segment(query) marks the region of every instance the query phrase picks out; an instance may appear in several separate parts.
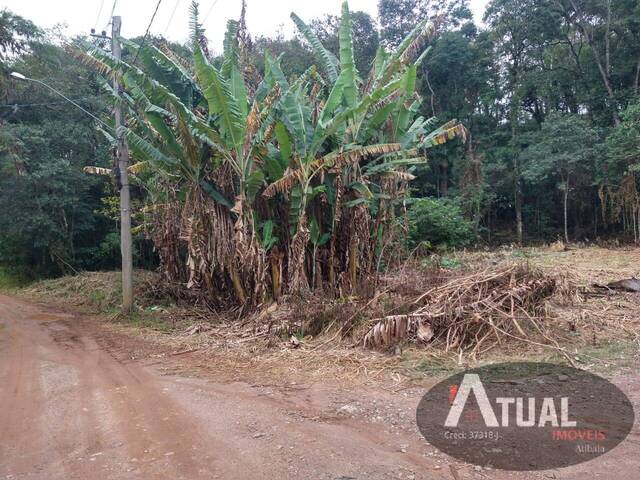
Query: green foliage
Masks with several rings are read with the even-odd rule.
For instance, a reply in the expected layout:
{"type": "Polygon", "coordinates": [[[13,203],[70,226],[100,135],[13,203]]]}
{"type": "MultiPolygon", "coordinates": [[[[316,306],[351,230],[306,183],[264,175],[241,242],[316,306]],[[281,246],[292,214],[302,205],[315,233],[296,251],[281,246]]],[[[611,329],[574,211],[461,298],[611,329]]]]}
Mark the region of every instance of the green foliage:
{"type": "Polygon", "coordinates": [[[619,184],[624,176],[634,172],[637,176],[640,171],[640,96],[621,113],[621,123],[613,129],[600,149],[600,165],[602,180],[608,184],[619,184]]]}
{"type": "Polygon", "coordinates": [[[378,12],[382,32],[381,37],[383,45],[388,48],[396,48],[422,19],[428,19],[432,20],[439,17],[440,22],[450,28],[457,28],[463,23],[472,19],[472,15],[466,0],[448,0],[437,2],[431,2],[427,0],[378,0],[378,12]]]}
{"type": "MultiPolygon", "coordinates": [[[[353,49],[355,63],[357,70],[363,78],[366,78],[373,64],[379,44],[379,35],[373,18],[365,12],[357,11],[350,13],[352,27],[353,49]]],[[[331,54],[336,58],[339,54],[339,41],[338,34],[340,23],[340,18],[332,15],[327,15],[311,22],[310,29],[331,54]]]]}
{"type": "Polygon", "coordinates": [[[559,186],[562,190],[568,179],[572,182],[593,172],[593,149],[598,140],[598,134],[589,124],[586,119],[577,115],[565,114],[551,114],[546,120],[539,131],[530,133],[527,139],[529,146],[522,152],[523,168],[523,178],[531,183],[542,182],[549,177],[558,179],[561,183],[559,186]]]}
{"type": "MultiPolygon", "coordinates": [[[[138,173],[133,177],[135,204],[179,205],[181,228],[190,227],[190,241],[179,240],[175,258],[184,259],[213,240],[204,234],[217,225],[224,241],[203,256],[218,263],[199,265],[228,296],[235,270],[244,276],[242,288],[258,296],[265,294],[255,285],[264,265],[287,276],[289,256],[296,234],[305,253],[303,283],[330,282],[350,268],[364,272],[366,265],[343,265],[346,258],[366,259],[370,251],[381,253],[392,221],[374,228],[376,218],[399,218],[408,180],[414,177],[411,190],[421,197],[442,197],[433,211],[448,210],[447,218],[470,218],[475,231],[491,242],[514,240],[516,219],[521,213],[525,238],[555,239],[563,225],[575,240],[636,231],[640,184],[640,114],[638,68],[640,33],[638,2],[575,0],[491,0],[481,32],[472,23],[467,0],[378,0],[378,19],[347,9],[315,20],[291,16],[300,34],[288,40],[281,34],[249,40],[242,21],[231,20],[220,57],[211,58],[195,4],[192,21],[193,41],[181,46],[159,38],[125,40],[122,66],[99,49],[92,53],[91,65],[106,76],[103,80],[57,45],[85,44],[83,39],[67,40],[54,30],[45,34],[30,22],[3,9],[0,16],[0,263],[31,275],[53,275],[84,268],[117,267],[118,196],[108,181],[79,173],[87,164],[110,168],[114,134],[99,135],[89,118],[38,84],[16,81],[7,75],[12,69],[45,81],[108,122],[110,106],[116,99],[108,73],[122,67],[128,127],[124,128],[138,173]],[[468,128],[470,142],[455,141],[426,153],[423,149],[465,134],[460,124],[468,128]],[[345,239],[368,238],[356,244],[357,256],[345,251],[345,239]],[[438,129],[438,119],[459,119],[438,129]],[[335,265],[329,266],[329,251],[335,252],[335,265]],[[424,26],[437,18],[437,30],[424,26]],[[250,265],[244,258],[261,259],[250,265]]],[[[149,229],[155,214],[143,214],[135,217],[149,229]]],[[[149,260],[148,245],[137,237],[138,252],[149,260]]],[[[431,229],[449,232],[451,220],[431,229]]],[[[194,268],[193,282],[203,282],[194,268]]],[[[292,279],[281,278],[283,290],[292,279]]]]}
{"type": "Polygon", "coordinates": [[[438,259],[438,264],[441,268],[453,270],[453,269],[457,269],[462,267],[462,263],[459,259],[446,256],[445,256],[438,259]]]}
{"type": "Polygon", "coordinates": [[[21,275],[20,273],[6,267],[0,267],[0,292],[6,291],[10,291],[17,288],[21,287],[28,283],[28,279],[21,275]]]}
{"type": "Polygon", "coordinates": [[[335,82],[337,78],[337,69],[338,63],[336,57],[328,51],[315,34],[295,13],[291,13],[291,18],[294,22],[302,35],[311,47],[313,52],[326,74],[329,81],[335,82]]]}
{"type": "MultiPolygon", "coordinates": [[[[314,62],[314,57],[309,51],[306,45],[298,38],[286,39],[281,33],[272,37],[267,37],[261,36],[256,38],[254,45],[255,59],[264,59],[266,53],[270,54],[272,58],[279,58],[282,71],[287,73],[287,76],[296,78],[303,74],[314,62]]],[[[265,67],[264,62],[256,61],[256,66],[261,74],[265,75],[265,67]]]]}
{"type": "Polygon", "coordinates": [[[93,211],[99,208],[99,198],[102,193],[101,181],[86,176],[79,168],[84,160],[82,147],[77,138],[90,139],[93,135],[91,129],[77,124],[76,128],[63,119],[30,126],[20,124],[6,125],[1,150],[7,154],[3,163],[5,174],[0,180],[0,220],[0,263],[22,271],[27,276],[58,274],[94,265],[92,255],[82,250],[97,242],[109,227],[105,220],[94,217],[93,211]],[[15,212],[19,212],[20,221],[16,222],[15,212]]]}
{"type": "Polygon", "coordinates": [[[443,247],[460,247],[470,245],[475,241],[472,224],[463,217],[460,207],[454,201],[443,199],[422,198],[413,200],[408,212],[409,224],[409,234],[408,238],[410,246],[415,247],[425,241],[434,246],[443,247]]]}
{"type": "Polygon", "coordinates": [[[29,44],[36,40],[42,36],[42,31],[31,22],[5,9],[0,11],[0,63],[4,62],[7,55],[15,55],[23,52],[28,48],[29,44]]]}
{"type": "MultiPolygon", "coordinates": [[[[106,251],[98,247],[115,231],[116,223],[100,213],[103,198],[111,193],[111,187],[107,179],[87,176],[81,171],[84,166],[110,166],[109,146],[96,130],[90,117],[40,85],[11,78],[0,86],[0,97],[17,107],[0,109],[0,264],[12,274],[27,278],[56,275],[88,268],[114,268],[119,258],[119,251],[112,249],[106,251]]],[[[26,20],[4,11],[0,15],[0,34],[8,52],[13,55],[6,66],[31,78],[42,79],[95,114],[99,114],[104,106],[100,97],[100,88],[92,71],[79,64],[62,49],[40,35],[40,31],[26,20]],[[13,32],[6,32],[7,24],[13,32]]]]}

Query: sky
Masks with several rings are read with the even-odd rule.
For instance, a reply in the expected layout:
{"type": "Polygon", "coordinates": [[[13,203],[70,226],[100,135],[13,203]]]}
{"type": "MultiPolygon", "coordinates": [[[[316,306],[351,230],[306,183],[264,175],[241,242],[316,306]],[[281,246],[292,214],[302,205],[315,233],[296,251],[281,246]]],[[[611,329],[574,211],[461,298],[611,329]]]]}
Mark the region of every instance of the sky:
{"type": "MultiPolygon", "coordinates": [[[[114,0],[0,0],[0,8],[7,8],[17,14],[31,20],[39,26],[49,28],[61,23],[66,25],[65,33],[69,35],[88,33],[92,27],[99,31],[107,29],[114,0]]],[[[247,23],[249,31],[253,36],[273,34],[280,30],[288,37],[294,30],[289,15],[293,10],[305,21],[327,14],[339,15],[342,0],[247,0],[247,23]]],[[[181,42],[188,39],[188,11],[191,0],[162,0],[150,30],[151,34],[161,34],[172,40],[181,42]]],[[[201,20],[214,50],[221,49],[227,20],[240,17],[241,0],[200,0],[201,20]]],[[[133,37],[143,35],[151,19],[158,0],[116,0],[114,14],[122,17],[122,37],[133,37]]],[[[377,9],[377,0],[349,0],[349,6],[352,11],[363,10],[375,17],[377,9]]],[[[480,21],[488,0],[469,0],[477,22],[480,21]]]]}

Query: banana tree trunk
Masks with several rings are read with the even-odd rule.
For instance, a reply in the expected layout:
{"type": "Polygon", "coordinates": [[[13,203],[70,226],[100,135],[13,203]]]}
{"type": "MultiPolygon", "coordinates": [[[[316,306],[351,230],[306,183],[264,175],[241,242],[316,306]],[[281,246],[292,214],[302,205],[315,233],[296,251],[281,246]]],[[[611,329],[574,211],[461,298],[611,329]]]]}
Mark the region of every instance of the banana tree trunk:
{"type": "Polygon", "coordinates": [[[333,291],[335,291],[337,286],[336,282],[335,265],[337,231],[341,216],[342,200],[342,179],[341,175],[337,175],[335,181],[336,196],[332,222],[332,227],[330,241],[328,265],[328,274],[329,288],[333,291]]]}
{"type": "Polygon", "coordinates": [[[243,304],[246,303],[247,296],[242,283],[240,275],[236,267],[232,265],[229,268],[229,273],[233,286],[236,297],[239,302],[243,304]]]}
{"type": "Polygon", "coordinates": [[[289,275],[288,287],[290,291],[295,292],[308,289],[309,287],[305,269],[305,261],[306,247],[309,241],[309,230],[306,225],[306,214],[305,210],[306,196],[303,194],[301,205],[301,211],[298,221],[297,230],[291,241],[289,252],[288,265],[288,271],[289,275]]]}
{"type": "Polygon", "coordinates": [[[280,299],[281,294],[282,264],[282,257],[277,247],[273,247],[270,253],[269,257],[271,278],[272,288],[272,293],[273,297],[276,301],[280,299]]]}
{"type": "Polygon", "coordinates": [[[352,291],[355,290],[357,280],[358,260],[358,252],[357,243],[355,240],[351,240],[349,248],[349,262],[348,266],[349,278],[350,284],[352,291]]]}

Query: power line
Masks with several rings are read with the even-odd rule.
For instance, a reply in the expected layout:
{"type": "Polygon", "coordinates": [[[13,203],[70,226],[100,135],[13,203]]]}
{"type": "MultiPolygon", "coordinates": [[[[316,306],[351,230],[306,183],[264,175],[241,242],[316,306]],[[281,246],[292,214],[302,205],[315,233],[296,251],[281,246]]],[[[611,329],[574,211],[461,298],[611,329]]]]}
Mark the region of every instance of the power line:
{"type": "Polygon", "coordinates": [[[105,31],[110,24],[116,8],[117,2],[119,0],[114,0],[111,11],[110,15],[109,15],[107,24],[105,26],[105,31]]]}
{"type": "Polygon", "coordinates": [[[214,0],[214,1],[205,15],[202,21],[203,25],[205,21],[206,21],[210,14],[213,10],[214,6],[218,3],[218,0],[214,0]]]}
{"type": "Polygon", "coordinates": [[[144,46],[145,43],[154,20],[157,13],[160,5],[162,2],[162,0],[158,0],[157,4],[146,31],[141,44],[137,51],[133,61],[132,64],[134,66],[136,65],[136,61],[140,52],[144,46]]]}
{"type": "Polygon", "coordinates": [[[173,19],[176,12],[179,4],[181,0],[176,0],[176,1],[175,5],[165,29],[163,34],[166,38],[166,35],[173,19]]]}
{"type": "Polygon", "coordinates": [[[95,23],[94,28],[94,30],[97,29],[97,28],[101,13],[103,9],[104,4],[104,0],[101,0],[100,6],[98,12],[95,23]]]}

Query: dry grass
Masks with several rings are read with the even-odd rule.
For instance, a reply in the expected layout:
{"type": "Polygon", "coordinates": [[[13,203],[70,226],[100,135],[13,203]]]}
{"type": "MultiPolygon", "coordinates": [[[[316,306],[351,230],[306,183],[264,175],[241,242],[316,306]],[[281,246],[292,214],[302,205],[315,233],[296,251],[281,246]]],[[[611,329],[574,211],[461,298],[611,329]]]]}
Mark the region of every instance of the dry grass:
{"type": "MultiPolygon", "coordinates": [[[[597,369],[604,365],[621,365],[636,362],[640,343],[640,294],[603,293],[590,288],[591,283],[601,283],[637,275],[640,267],[640,249],[606,249],[591,247],[561,252],[554,248],[534,249],[503,249],[495,252],[459,253],[452,255],[462,267],[451,270],[439,270],[412,265],[395,275],[379,279],[378,294],[372,299],[347,298],[329,302],[314,298],[291,299],[279,306],[271,306],[250,317],[239,319],[236,311],[213,313],[202,308],[182,307],[155,307],[163,293],[157,276],[138,271],[137,295],[144,299],[150,317],[161,319],[157,324],[136,323],[136,329],[126,324],[110,324],[108,328],[144,339],[161,347],[162,355],[184,360],[185,369],[215,370],[217,375],[258,379],[264,381],[286,378],[308,380],[331,378],[348,383],[374,383],[394,390],[480,362],[525,359],[565,361],[567,352],[578,366],[597,369]],[[400,343],[393,351],[382,353],[362,349],[357,341],[370,329],[370,320],[392,314],[410,313],[407,303],[434,286],[445,284],[453,278],[463,278],[469,270],[500,269],[515,261],[527,263],[557,280],[557,292],[546,305],[545,334],[552,335],[562,349],[554,351],[546,345],[507,339],[475,359],[463,350],[400,343]]],[[[119,306],[119,272],[94,274],[83,274],[76,277],[40,282],[26,291],[29,297],[92,311],[108,311],[119,306]]]]}
{"type": "MultiPolygon", "coordinates": [[[[569,351],[580,366],[591,368],[626,364],[631,358],[638,359],[640,350],[640,294],[615,291],[607,292],[593,287],[594,283],[603,284],[613,281],[640,275],[640,248],[627,247],[617,248],[585,247],[566,250],[559,245],[552,245],[545,248],[506,248],[489,252],[459,253],[454,256],[461,264],[477,266],[500,265],[513,259],[526,260],[531,266],[539,268],[559,281],[559,295],[555,296],[548,305],[550,315],[547,326],[554,331],[554,336],[565,350],[569,351]]],[[[488,359],[537,358],[544,360],[557,360],[559,355],[531,346],[524,348],[516,343],[502,346],[499,351],[494,351],[488,359]]]]}
{"type": "Polygon", "coordinates": [[[640,275],[640,248],[607,249],[596,247],[559,252],[551,251],[541,251],[530,260],[551,273],[562,274],[579,288],[582,299],[557,309],[558,322],[564,322],[570,333],[577,334],[584,345],[595,346],[606,341],[627,339],[637,341],[640,334],[640,294],[615,291],[608,292],[593,288],[593,284],[605,284],[609,282],[640,275]]]}
{"type": "MultiPolygon", "coordinates": [[[[22,291],[23,296],[45,301],[60,306],[72,306],[84,312],[94,313],[110,313],[116,311],[121,305],[121,272],[83,272],[77,275],[45,280],[35,283],[22,291]]],[[[168,301],[156,294],[153,286],[160,286],[164,283],[157,273],[137,269],[134,274],[134,296],[137,307],[144,308],[168,301]]]]}

